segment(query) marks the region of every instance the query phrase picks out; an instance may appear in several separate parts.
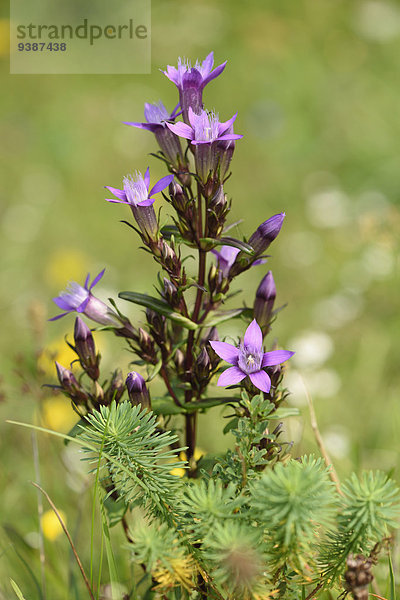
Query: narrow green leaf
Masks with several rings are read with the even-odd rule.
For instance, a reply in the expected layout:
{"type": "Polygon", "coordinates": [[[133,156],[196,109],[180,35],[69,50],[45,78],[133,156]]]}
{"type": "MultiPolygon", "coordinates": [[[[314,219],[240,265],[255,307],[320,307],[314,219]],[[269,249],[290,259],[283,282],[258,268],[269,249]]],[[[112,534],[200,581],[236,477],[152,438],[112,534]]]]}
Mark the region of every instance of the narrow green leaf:
{"type": "Polygon", "coordinates": [[[19,600],[25,600],[25,599],[20,589],[14,580],[10,579],[10,582],[13,589],[15,593],[19,600]]]}
{"type": "Polygon", "coordinates": [[[192,330],[197,329],[197,324],[180,314],[174,311],[166,302],[161,299],[144,294],[129,291],[119,293],[120,298],[151,309],[187,329],[192,330]]]}
{"type": "Polygon", "coordinates": [[[391,554],[389,551],[388,559],[390,578],[390,600],[396,600],[396,589],[395,578],[391,554]]]}
{"type": "Polygon", "coordinates": [[[103,502],[107,518],[109,527],[112,528],[121,521],[125,514],[127,509],[126,503],[122,499],[114,500],[111,496],[107,496],[103,502]]]}
{"type": "Polygon", "coordinates": [[[300,412],[298,408],[293,407],[291,408],[279,408],[274,412],[270,414],[269,414],[267,418],[271,420],[276,419],[282,419],[295,416],[299,416],[300,412]]]}
{"type": "Polygon", "coordinates": [[[208,398],[200,400],[196,402],[184,404],[183,407],[187,412],[194,412],[194,411],[212,407],[224,404],[235,402],[240,402],[242,399],[235,397],[214,397],[212,398],[208,398]]]}
{"type": "Polygon", "coordinates": [[[202,324],[202,327],[211,327],[223,322],[232,318],[236,318],[242,316],[252,316],[252,310],[246,307],[234,309],[223,311],[217,311],[209,316],[202,324]]]}
{"type": "Polygon", "coordinates": [[[154,367],[149,376],[147,380],[149,382],[153,380],[159,372],[162,366],[162,360],[160,359],[154,367]]]}

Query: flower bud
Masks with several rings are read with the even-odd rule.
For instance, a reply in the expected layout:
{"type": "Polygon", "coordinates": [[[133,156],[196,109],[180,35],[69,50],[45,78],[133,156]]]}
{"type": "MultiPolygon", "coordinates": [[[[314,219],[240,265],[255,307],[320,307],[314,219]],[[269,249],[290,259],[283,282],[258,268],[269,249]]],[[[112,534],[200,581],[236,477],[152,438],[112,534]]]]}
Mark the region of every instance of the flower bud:
{"type": "Polygon", "coordinates": [[[164,278],[164,290],[163,295],[165,299],[171,307],[175,307],[179,304],[178,291],[175,285],[170,281],[166,278],[164,278]]]}
{"type": "MultiPolygon", "coordinates": [[[[208,347],[208,353],[210,360],[212,368],[213,370],[217,367],[220,362],[220,358],[216,353],[211,346],[210,344],[208,347]]],[[[214,325],[210,330],[207,336],[205,337],[204,342],[205,343],[212,341],[219,341],[219,338],[217,329],[214,325]]]]}
{"type": "Polygon", "coordinates": [[[253,311],[254,318],[259,325],[264,335],[269,331],[269,326],[276,295],[276,289],[271,270],[269,271],[262,280],[257,290],[253,311]]]}
{"type": "Polygon", "coordinates": [[[174,357],[174,361],[177,373],[181,375],[184,371],[185,367],[185,356],[183,352],[178,348],[175,352],[174,357]]]}
{"type": "Polygon", "coordinates": [[[89,327],[78,316],[75,321],[74,332],[75,350],[79,357],[81,366],[94,381],[98,379],[99,375],[99,356],[96,352],[93,336],[89,327]]]}
{"type": "Polygon", "coordinates": [[[210,200],[207,207],[208,215],[208,225],[210,237],[218,237],[221,233],[230,207],[228,203],[226,194],[224,192],[223,187],[221,184],[214,195],[210,200]]]}
{"type": "Polygon", "coordinates": [[[209,356],[207,350],[203,347],[199,355],[198,356],[194,366],[194,374],[196,379],[200,382],[207,380],[210,370],[211,364],[209,356]]]}
{"type": "Polygon", "coordinates": [[[179,212],[183,212],[186,206],[189,201],[186,193],[183,189],[180,184],[173,180],[169,186],[169,191],[171,203],[175,209],[179,212]]]}
{"type": "Polygon", "coordinates": [[[148,332],[143,329],[144,328],[139,328],[138,332],[139,336],[139,340],[138,342],[139,346],[143,359],[153,364],[157,363],[157,355],[155,347],[154,341],[148,332]]]}
{"type": "Polygon", "coordinates": [[[104,398],[104,404],[107,405],[111,404],[112,400],[118,403],[122,396],[125,388],[122,372],[120,369],[116,369],[113,374],[108,388],[105,393],[104,398]]]}
{"type": "Polygon", "coordinates": [[[126,385],[128,392],[129,397],[131,402],[133,406],[141,405],[143,409],[150,409],[150,396],[144,378],[138,373],[133,371],[128,374],[126,381],[126,385]]]}
{"type": "Polygon", "coordinates": [[[273,216],[266,221],[262,223],[252,235],[248,243],[254,248],[256,255],[262,254],[266,250],[279,234],[285,217],[285,213],[280,213],[273,216]]]}
{"type": "Polygon", "coordinates": [[[77,404],[87,404],[89,397],[80,385],[76,379],[74,375],[70,370],[65,368],[56,361],[55,363],[58,377],[62,390],[69,396],[71,400],[77,404]]]}

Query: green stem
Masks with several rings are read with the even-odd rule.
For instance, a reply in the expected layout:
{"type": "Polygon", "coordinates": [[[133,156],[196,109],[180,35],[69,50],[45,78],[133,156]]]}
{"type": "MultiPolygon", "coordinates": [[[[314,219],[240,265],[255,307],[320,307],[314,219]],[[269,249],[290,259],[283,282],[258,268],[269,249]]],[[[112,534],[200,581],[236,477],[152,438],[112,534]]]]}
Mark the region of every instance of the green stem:
{"type": "MultiPolygon", "coordinates": [[[[203,300],[206,266],[206,252],[201,246],[200,239],[207,236],[207,209],[205,213],[205,230],[203,234],[202,205],[202,196],[200,184],[198,184],[198,191],[197,230],[199,253],[198,285],[194,309],[191,319],[196,323],[198,322],[203,300]]],[[[186,434],[187,455],[189,463],[193,457],[196,441],[197,416],[195,412],[185,416],[186,434]]],[[[188,335],[185,366],[188,381],[190,381],[190,377],[193,364],[193,348],[195,336],[194,331],[190,331],[188,335]]],[[[185,391],[185,403],[191,402],[193,395],[193,391],[191,388],[185,391]]],[[[191,476],[191,470],[189,470],[189,476],[191,476]]]]}

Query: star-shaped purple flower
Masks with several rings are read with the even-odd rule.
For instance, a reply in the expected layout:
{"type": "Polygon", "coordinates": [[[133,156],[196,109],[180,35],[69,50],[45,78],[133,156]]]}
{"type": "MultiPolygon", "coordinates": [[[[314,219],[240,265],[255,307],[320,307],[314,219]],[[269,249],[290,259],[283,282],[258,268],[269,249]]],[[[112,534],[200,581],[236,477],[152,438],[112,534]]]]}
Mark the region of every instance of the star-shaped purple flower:
{"type": "Polygon", "coordinates": [[[144,115],[147,122],[143,123],[137,122],[125,122],[125,124],[142,129],[150,131],[154,134],[159,145],[166,158],[177,168],[181,169],[185,162],[179,138],[168,129],[167,124],[168,121],[174,121],[176,117],[180,114],[179,107],[179,103],[170,115],[163,103],[161,101],[153,104],[145,103],[144,115]]]}
{"type": "Polygon", "coordinates": [[[174,175],[168,175],[162,178],[149,190],[150,184],[150,177],[149,169],[148,167],[143,178],[140,172],[135,172],[135,177],[130,175],[123,178],[123,190],[107,186],[106,188],[119,199],[108,199],[106,200],[112,203],[121,203],[136,207],[147,207],[152,205],[155,200],[152,196],[166,188],[174,178],[174,175]]]}
{"type": "Polygon", "coordinates": [[[189,106],[197,113],[203,108],[202,97],[202,92],[205,86],[212,80],[219,76],[223,71],[226,65],[226,61],[213,70],[214,60],[214,54],[212,51],[201,64],[198,60],[192,68],[190,61],[180,58],[178,60],[178,67],[176,68],[169,65],[164,73],[178,88],[180,97],[180,103],[183,113],[183,119],[187,122],[189,106]]]}
{"type": "Polygon", "coordinates": [[[125,124],[150,131],[155,133],[161,129],[159,128],[165,129],[167,121],[174,121],[176,117],[180,114],[179,107],[179,103],[170,114],[161,100],[157,103],[145,103],[144,114],[146,121],[145,123],[135,122],[123,122],[125,124]]]}
{"type": "MultiPolygon", "coordinates": [[[[218,163],[222,162],[222,156],[225,152],[229,152],[229,148],[221,148],[221,142],[236,140],[244,136],[233,133],[233,124],[237,116],[237,112],[232,118],[225,122],[220,122],[217,114],[201,110],[200,114],[197,114],[189,107],[188,116],[189,124],[181,122],[173,124],[167,122],[167,127],[178,136],[188,139],[195,148],[195,155],[196,171],[203,181],[206,182],[210,173],[217,169],[218,163]]],[[[232,148],[229,154],[232,155],[232,148]]]]}
{"type": "Polygon", "coordinates": [[[217,141],[226,140],[234,140],[242,138],[243,135],[233,133],[233,124],[237,116],[237,113],[226,122],[220,122],[218,115],[202,110],[198,115],[189,107],[189,124],[181,122],[173,124],[167,122],[167,127],[177,135],[190,140],[193,145],[204,144],[210,144],[217,141]]]}
{"type": "Polygon", "coordinates": [[[116,313],[103,302],[94,296],[91,291],[104,275],[105,269],[103,269],[94,279],[89,286],[90,274],[88,274],[85,283],[83,287],[74,281],[70,282],[66,291],[61,292],[59,296],[53,299],[56,305],[65,312],[49,320],[53,321],[63,317],[71,312],[83,313],[89,318],[100,324],[118,327],[123,326],[116,313]]]}
{"type": "Polygon", "coordinates": [[[261,329],[255,319],[254,319],[246,330],[243,341],[238,348],[226,342],[214,341],[210,341],[210,344],[218,356],[227,362],[233,365],[221,374],[217,383],[218,386],[227,386],[236,384],[240,382],[248,375],[254,386],[266,393],[270,392],[271,382],[270,378],[264,369],[264,367],[279,365],[289,359],[295,353],[289,351],[279,350],[268,352],[263,352],[263,337],[261,329]]]}

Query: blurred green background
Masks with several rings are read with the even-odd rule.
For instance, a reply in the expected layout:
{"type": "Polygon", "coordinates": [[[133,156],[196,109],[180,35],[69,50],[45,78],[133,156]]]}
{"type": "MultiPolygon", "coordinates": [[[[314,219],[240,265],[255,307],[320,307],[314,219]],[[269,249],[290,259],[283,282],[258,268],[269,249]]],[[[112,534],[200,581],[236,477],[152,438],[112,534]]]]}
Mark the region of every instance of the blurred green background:
{"type": "MultiPolygon", "coordinates": [[[[317,450],[310,427],[303,380],[313,398],[322,435],[341,477],[366,466],[390,471],[397,468],[400,424],[399,384],[400,324],[398,293],[400,86],[400,3],[376,0],[305,0],[274,2],[267,0],[199,0],[195,2],[152,0],[152,75],[140,76],[9,76],[7,12],[0,21],[2,78],[1,109],[0,270],[2,402],[0,406],[2,453],[0,484],[2,491],[1,523],[8,525],[8,535],[2,533],[0,571],[18,579],[30,598],[39,597],[33,586],[29,591],[29,570],[17,556],[19,544],[29,556],[36,556],[36,493],[28,481],[35,479],[30,433],[4,423],[5,419],[37,420],[38,397],[47,395],[33,381],[23,382],[16,371],[32,371],[35,351],[43,345],[61,351],[64,334],[72,331],[73,317],[49,324],[45,320],[58,312],[51,300],[71,278],[82,283],[88,270],[94,275],[105,266],[107,272],[97,292],[100,297],[116,296],[118,290],[150,291],[157,269],[150,257],[139,250],[137,238],[118,220],[129,217],[123,208],[105,203],[105,184],[119,188],[124,174],[151,166],[153,177],[164,175],[160,162],[146,155],[156,149],[152,135],[123,125],[122,120],[142,121],[144,101],[162,101],[170,108],[176,104],[176,88],[158,70],[176,64],[178,55],[203,59],[213,48],[217,64],[228,58],[226,72],[205,88],[205,106],[216,109],[224,121],[238,110],[235,131],[244,134],[234,157],[233,174],[225,189],[233,199],[232,221],[244,219],[236,233],[249,235],[261,221],[282,210],[288,214],[267,266],[254,268],[242,278],[243,298],[252,304],[255,289],[268,268],[272,269],[278,289],[278,304],[287,303],[270,337],[297,354],[286,374],[291,404],[300,407],[302,416],[286,424],[286,438],[295,441],[294,454],[317,450]]],[[[78,462],[57,441],[43,437],[39,440],[42,483],[75,528],[77,513],[85,512],[78,462]]],[[[207,452],[222,450],[229,441],[220,434],[222,417],[218,408],[203,419],[199,444],[207,452]]],[[[72,417],[60,399],[44,401],[45,424],[68,431],[72,417]]],[[[96,337],[107,365],[114,366],[115,356],[126,374],[130,356],[103,332],[96,337]]],[[[54,564],[53,598],[64,598],[55,559],[68,551],[62,537],[50,545],[54,564]]],[[[120,303],[123,309],[139,324],[142,313],[120,303]]],[[[41,356],[41,366],[52,378],[50,361],[41,356]]],[[[244,333],[239,322],[229,334],[244,333]]],[[[86,528],[81,534],[84,555],[86,528]]]]}

